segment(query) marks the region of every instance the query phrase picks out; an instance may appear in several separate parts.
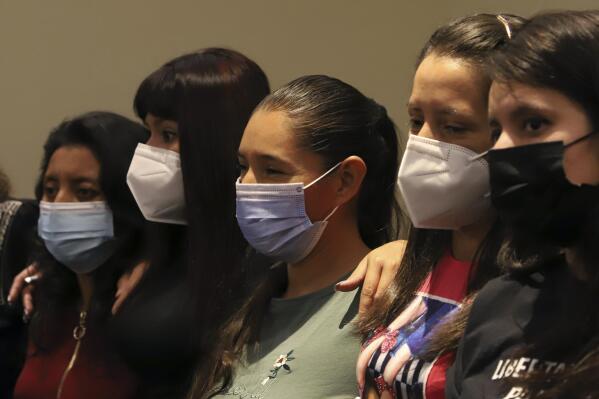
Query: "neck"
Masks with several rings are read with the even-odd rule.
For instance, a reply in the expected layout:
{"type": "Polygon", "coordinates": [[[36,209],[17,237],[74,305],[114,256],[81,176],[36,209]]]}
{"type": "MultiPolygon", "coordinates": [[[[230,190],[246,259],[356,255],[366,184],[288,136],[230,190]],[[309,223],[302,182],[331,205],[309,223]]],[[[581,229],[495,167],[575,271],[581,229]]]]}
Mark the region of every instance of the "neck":
{"type": "Polygon", "coordinates": [[[87,274],[77,274],[78,283],[80,289],[82,302],[81,307],[82,305],[81,311],[88,311],[90,305],[91,299],[93,292],[93,281],[91,275],[87,274]]]}
{"type": "Polygon", "coordinates": [[[492,214],[485,217],[476,223],[466,226],[452,232],[452,240],[451,244],[453,257],[458,260],[471,262],[473,261],[477,251],[493,224],[496,216],[492,214]]]}
{"type": "Polygon", "coordinates": [[[288,279],[287,288],[282,298],[292,298],[309,294],[333,285],[339,281],[343,276],[353,271],[360,261],[370,250],[361,239],[355,220],[336,214],[329,223],[319,242],[309,256],[297,263],[287,265],[288,279]]]}

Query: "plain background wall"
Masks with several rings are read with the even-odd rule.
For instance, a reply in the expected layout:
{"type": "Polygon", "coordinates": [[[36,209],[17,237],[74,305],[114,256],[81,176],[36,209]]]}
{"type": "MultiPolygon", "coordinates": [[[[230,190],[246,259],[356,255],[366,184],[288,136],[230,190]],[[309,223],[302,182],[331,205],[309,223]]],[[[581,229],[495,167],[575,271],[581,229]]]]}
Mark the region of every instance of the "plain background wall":
{"type": "Polygon", "coordinates": [[[416,55],[434,29],[454,18],[476,12],[509,12],[527,16],[541,9],[590,8],[599,6],[598,0],[515,0],[493,1],[456,0],[452,1],[408,0],[223,0],[212,1],[106,0],[101,1],[57,0],[50,1],[0,0],[0,164],[11,178],[15,196],[31,196],[41,157],[43,143],[50,130],[65,118],[89,110],[110,110],[133,117],[132,100],[137,86],[145,76],[168,60],[182,53],[209,46],[223,46],[237,49],[255,60],[267,72],[273,89],[300,75],[319,73],[336,76],[354,85],[386,106],[405,135],[406,127],[405,106],[409,93],[416,55]]]}

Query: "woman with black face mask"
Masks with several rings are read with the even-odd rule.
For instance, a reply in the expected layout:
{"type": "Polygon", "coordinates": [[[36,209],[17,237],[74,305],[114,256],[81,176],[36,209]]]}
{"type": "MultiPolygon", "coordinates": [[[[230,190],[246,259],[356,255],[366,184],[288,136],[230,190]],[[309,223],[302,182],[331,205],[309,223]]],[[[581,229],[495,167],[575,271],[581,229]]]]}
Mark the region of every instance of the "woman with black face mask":
{"type": "Polygon", "coordinates": [[[500,218],[509,229],[509,237],[499,254],[499,261],[511,273],[489,283],[474,301],[467,329],[459,348],[454,366],[448,373],[446,391],[448,398],[595,398],[599,393],[599,358],[598,354],[599,314],[596,308],[599,298],[598,237],[599,229],[599,97],[599,11],[566,11],[535,16],[492,59],[491,68],[494,78],[489,97],[490,128],[497,139],[495,147],[488,153],[491,198],[500,218]]]}

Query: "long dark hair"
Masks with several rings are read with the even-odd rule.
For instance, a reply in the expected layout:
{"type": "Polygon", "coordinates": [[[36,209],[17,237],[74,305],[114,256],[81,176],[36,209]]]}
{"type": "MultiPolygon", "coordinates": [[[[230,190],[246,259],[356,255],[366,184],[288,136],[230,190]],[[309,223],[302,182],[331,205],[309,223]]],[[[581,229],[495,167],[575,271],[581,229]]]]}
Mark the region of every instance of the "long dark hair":
{"type": "Polygon", "coordinates": [[[199,346],[211,346],[220,321],[227,318],[240,296],[244,279],[242,265],[246,244],[235,219],[235,181],[239,174],[237,167],[237,150],[246,124],[256,106],[270,91],[266,75],[256,63],[236,51],[219,48],[209,48],[176,57],[151,74],[141,83],[134,100],[135,113],[142,119],[149,113],[161,118],[177,121],[179,130],[181,162],[188,226],[178,238],[187,242],[185,258],[194,297],[193,304],[197,319],[199,346]]]}
{"type": "MultiPolygon", "coordinates": [[[[496,81],[507,83],[517,82],[530,86],[553,89],[561,93],[584,109],[595,131],[599,128],[599,10],[543,13],[533,17],[502,50],[493,56],[491,62],[493,77],[496,81]]],[[[597,392],[596,376],[599,371],[599,346],[597,339],[599,328],[599,316],[595,308],[599,300],[599,249],[596,242],[599,231],[599,205],[588,204],[593,207],[583,237],[568,249],[574,253],[573,258],[586,276],[583,281],[572,282],[567,293],[557,293],[566,303],[556,315],[558,321],[547,331],[543,331],[543,337],[537,337],[532,347],[525,349],[530,353],[546,358],[558,358],[576,365],[567,368],[560,375],[531,377],[528,382],[532,397],[552,398],[557,397],[581,398],[597,392]]],[[[524,242],[514,239],[507,242],[500,253],[499,261],[512,269],[515,274],[537,269],[540,262],[563,249],[548,247],[545,243],[524,242]]]]}
{"type": "MultiPolygon", "coordinates": [[[[409,230],[407,247],[398,272],[393,282],[380,300],[375,301],[371,310],[359,320],[358,327],[364,341],[378,327],[391,323],[409,304],[429,273],[433,271],[438,262],[451,245],[451,231],[443,230],[419,229],[413,227],[409,230]]],[[[485,65],[491,54],[509,40],[508,31],[515,31],[523,24],[523,19],[513,15],[477,14],[459,19],[436,30],[424,46],[418,58],[417,66],[428,56],[432,54],[458,59],[466,62],[476,68],[483,77],[486,73],[485,65]]],[[[478,290],[490,279],[498,275],[500,271],[496,264],[495,259],[501,240],[501,227],[497,223],[492,228],[476,253],[468,287],[468,293],[478,290]]],[[[456,346],[459,332],[445,338],[446,343],[436,343],[434,347],[445,346],[447,350],[456,346]]],[[[451,326],[452,331],[461,331],[465,326],[460,321],[460,326],[451,326]]],[[[487,80],[487,89],[491,83],[490,76],[487,80]]],[[[462,317],[456,320],[466,319],[462,317]]]]}
{"type": "MultiPolygon", "coordinates": [[[[129,268],[139,260],[143,252],[143,241],[145,221],[126,184],[126,175],[137,144],[148,140],[148,132],[143,126],[117,114],[106,112],[92,112],[64,121],[51,132],[44,146],[44,153],[39,178],[35,189],[36,197],[39,201],[43,195],[43,179],[52,156],[59,148],[67,146],[83,146],[91,151],[100,164],[100,185],[106,201],[113,214],[115,238],[118,244],[118,250],[107,262],[92,273],[94,288],[89,314],[90,322],[100,324],[108,315],[114,299],[117,279],[129,268]]],[[[59,263],[46,251],[40,242],[39,268],[45,277],[40,280],[36,290],[36,312],[32,321],[33,338],[37,347],[43,350],[55,344],[57,330],[62,327],[57,320],[67,309],[71,309],[77,304],[80,293],[75,273],[59,263]]]]}
{"type": "MultiPolygon", "coordinates": [[[[394,194],[398,166],[398,140],[395,127],[385,108],[362,94],[355,88],[337,79],[321,75],[301,77],[280,88],[262,102],[257,109],[284,112],[289,119],[292,131],[296,134],[302,147],[319,155],[324,159],[326,167],[331,167],[351,155],[359,156],[366,163],[367,172],[359,193],[357,214],[359,231],[364,242],[372,248],[397,238],[399,210],[394,194]]],[[[231,383],[235,366],[245,346],[257,343],[262,319],[272,297],[279,294],[286,281],[285,267],[275,268],[223,330],[220,338],[222,344],[217,346],[211,355],[211,362],[200,368],[196,376],[192,393],[192,398],[200,398],[224,391],[231,383]]]]}

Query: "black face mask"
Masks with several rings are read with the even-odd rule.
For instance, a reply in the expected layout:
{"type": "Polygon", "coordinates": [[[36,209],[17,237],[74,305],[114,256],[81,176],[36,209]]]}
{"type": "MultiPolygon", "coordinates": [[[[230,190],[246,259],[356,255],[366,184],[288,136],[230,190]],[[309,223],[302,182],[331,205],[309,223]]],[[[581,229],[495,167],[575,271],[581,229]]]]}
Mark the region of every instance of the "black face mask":
{"type": "Polygon", "coordinates": [[[488,158],[490,173],[491,199],[501,220],[517,234],[530,235],[531,238],[542,240],[549,244],[567,247],[578,241],[584,233],[590,216],[599,200],[599,187],[588,185],[577,186],[567,180],[563,167],[563,157],[565,149],[593,135],[592,133],[565,145],[561,142],[550,142],[489,151],[488,158]]]}

